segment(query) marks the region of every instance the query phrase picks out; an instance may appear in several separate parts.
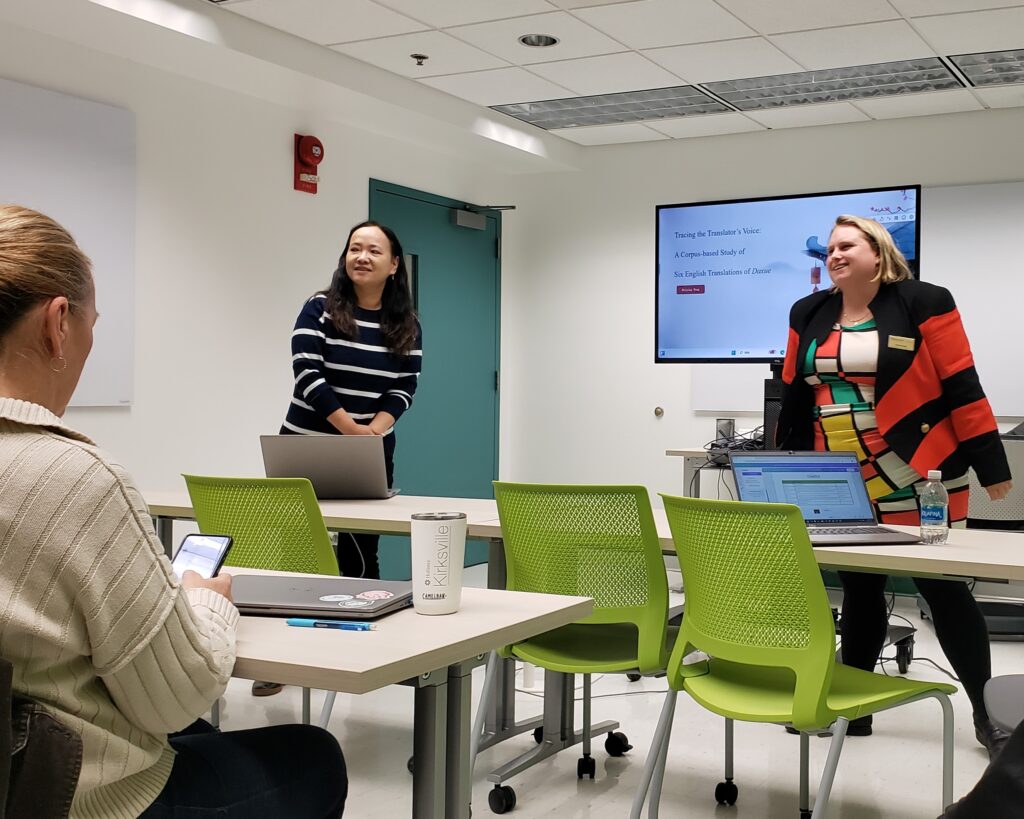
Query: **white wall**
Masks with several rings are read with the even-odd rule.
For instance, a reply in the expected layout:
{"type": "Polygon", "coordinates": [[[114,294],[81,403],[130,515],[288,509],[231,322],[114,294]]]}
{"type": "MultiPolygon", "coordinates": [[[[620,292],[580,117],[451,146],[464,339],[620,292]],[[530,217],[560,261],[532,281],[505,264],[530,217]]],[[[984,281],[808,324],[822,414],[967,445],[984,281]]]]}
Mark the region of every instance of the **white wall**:
{"type": "MultiPolygon", "coordinates": [[[[972,114],[779,131],[702,139],[604,148],[591,151],[583,171],[516,180],[520,208],[513,236],[506,236],[504,267],[515,271],[503,287],[505,374],[515,390],[503,419],[515,444],[506,467],[522,480],[637,482],[659,491],[680,491],[681,462],[663,455],[667,448],[699,446],[713,437],[714,415],[691,412],[689,365],[653,365],[654,211],[656,204],[843,189],[916,182],[929,186],[1006,181],[1024,176],[1019,159],[1019,135],[1024,127],[1024,109],[1012,109],[972,114]],[[666,409],[661,420],[653,415],[656,405],[666,409]]],[[[760,417],[739,418],[740,428],[756,426],[760,417]]]]}
{"type": "MultiPolygon", "coordinates": [[[[30,31],[0,27],[0,76],[128,108],[136,113],[138,131],[135,404],[129,409],[71,409],[66,418],[126,464],[141,486],[153,489],[181,488],[180,472],[261,474],[258,434],[277,431],[291,395],[290,328],[305,297],[328,282],[349,226],[365,217],[370,176],[470,201],[494,200],[497,176],[485,168],[335,122],[329,110],[285,107],[107,55],[30,31]],[[313,196],[292,191],[292,133],[315,133],[326,145],[319,195],[313,196]]],[[[97,192],[95,208],[104,208],[102,191],[97,192]]]]}

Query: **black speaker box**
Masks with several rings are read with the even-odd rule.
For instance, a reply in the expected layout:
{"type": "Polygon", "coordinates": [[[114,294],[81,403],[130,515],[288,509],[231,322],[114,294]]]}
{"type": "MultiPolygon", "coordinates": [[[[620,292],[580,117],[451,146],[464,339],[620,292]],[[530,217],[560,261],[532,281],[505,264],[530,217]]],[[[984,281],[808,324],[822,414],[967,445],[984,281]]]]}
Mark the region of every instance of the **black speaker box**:
{"type": "Polygon", "coordinates": [[[776,430],[781,409],[784,383],[781,378],[770,378],[764,380],[764,402],[763,406],[764,426],[764,450],[775,450],[779,448],[776,443],[776,430]]]}

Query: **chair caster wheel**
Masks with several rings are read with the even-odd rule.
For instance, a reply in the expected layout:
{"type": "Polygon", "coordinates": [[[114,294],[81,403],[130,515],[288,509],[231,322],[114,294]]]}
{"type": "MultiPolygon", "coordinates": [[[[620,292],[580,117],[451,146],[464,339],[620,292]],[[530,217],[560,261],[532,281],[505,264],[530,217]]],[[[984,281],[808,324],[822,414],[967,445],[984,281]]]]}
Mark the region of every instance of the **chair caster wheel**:
{"type": "Polygon", "coordinates": [[[613,757],[620,757],[633,748],[625,734],[620,732],[609,732],[605,741],[605,749],[608,754],[613,757]]]}
{"type": "Polygon", "coordinates": [[[515,791],[509,786],[496,785],[488,794],[488,803],[492,812],[496,814],[503,814],[512,810],[516,804],[516,798],[515,791]]]}
{"type": "Polygon", "coordinates": [[[596,762],[594,758],[588,755],[585,755],[577,761],[577,778],[580,779],[587,775],[592,781],[595,777],[596,769],[596,762]]]}
{"type": "Polygon", "coordinates": [[[407,761],[407,769],[410,774],[414,774],[415,764],[415,756],[410,756],[407,761]]]}
{"type": "Polygon", "coordinates": [[[642,675],[638,673],[630,672],[626,674],[627,680],[631,682],[635,682],[639,681],[642,677],[642,675]]]}
{"type": "Polygon", "coordinates": [[[738,796],[738,787],[730,780],[719,782],[715,789],[715,798],[717,803],[721,805],[734,805],[738,796]]]}
{"type": "Polygon", "coordinates": [[[901,674],[906,674],[913,659],[914,641],[912,636],[896,642],[896,656],[897,668],[901,674]]]}
{"type": "Polygon", "coordinates": [[[534,741],[538,744],[542,744],[543,740],[544,731],[543,727],[538,727],[534,729],[533,734],[534,741]]]}

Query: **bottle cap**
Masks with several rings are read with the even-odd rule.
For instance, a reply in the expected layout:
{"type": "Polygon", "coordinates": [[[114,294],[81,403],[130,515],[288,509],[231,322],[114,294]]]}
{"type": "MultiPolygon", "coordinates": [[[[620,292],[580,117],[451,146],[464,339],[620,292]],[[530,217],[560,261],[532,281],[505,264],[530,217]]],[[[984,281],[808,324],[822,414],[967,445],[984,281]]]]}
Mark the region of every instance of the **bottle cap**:
{"type": "Polygon", "coordinates": [[[927,474],[927,479],[935,481],[941,481],[942,477],[941,470],[929,470],[927,474]]]}

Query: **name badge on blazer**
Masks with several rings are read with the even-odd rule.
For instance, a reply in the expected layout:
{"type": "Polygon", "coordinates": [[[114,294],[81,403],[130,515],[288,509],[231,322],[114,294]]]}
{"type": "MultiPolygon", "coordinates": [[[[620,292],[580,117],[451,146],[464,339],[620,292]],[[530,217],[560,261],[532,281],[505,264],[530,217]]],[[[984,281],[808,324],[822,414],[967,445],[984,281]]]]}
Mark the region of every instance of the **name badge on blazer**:
{"type": "Polygon", "coordinates": [[[893,349],[913,351],[915,347],[915,340],[912,338],[893,335],[888,336],[888,347],[893,349]]]}

